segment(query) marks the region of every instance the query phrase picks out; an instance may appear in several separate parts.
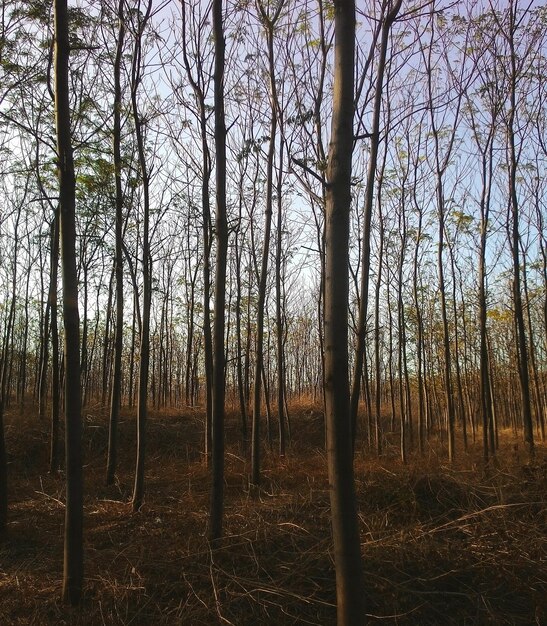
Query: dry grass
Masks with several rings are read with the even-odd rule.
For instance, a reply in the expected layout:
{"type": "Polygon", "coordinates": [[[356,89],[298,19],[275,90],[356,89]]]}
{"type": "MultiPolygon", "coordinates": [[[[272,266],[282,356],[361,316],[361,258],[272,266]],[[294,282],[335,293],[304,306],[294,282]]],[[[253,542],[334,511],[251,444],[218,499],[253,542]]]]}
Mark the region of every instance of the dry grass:
{"type": "MultiPolygon", "coordinates": [[[[238,422],[232,415],[227,434],[225,540],[213,550],[206,539],[209,476],[201,455],[202,417],[197,411],[150,418],[145,507],[137,515],[131,512],[129,502],[132,487],[134,422],[126,415],[120,427],[120,464],[116,486],[103,486],[107,430],[105,417],[96,410],[85,415],[85,503],[86,583],[83,605],[75,610],[61,604],[64,478],[47,474],[47,426],[30,417],[8,416],[7,441],[9,451],[10,517],[7,536],[0,546],[0,624],[141,625],[198,625],[335,624],[335,590],[330,538],[328,490],[321,413],[312,406],[301,406],[292,423],[294,445],[284,460],[266,449],[262,488],[256,497],[248,491],[248,463],[238,441],[238,422]]],[[[547,624],[547,506],[547,454],[540,446],[534,464],[524,464],[507,433],[503,433],[498,466],[483,471],[478,444],[451,467],[433,447],[424,460],[414,456],[406,467],[401,465],[392,449],[380,461],[359,453],[356,468],[369,620],[390,624],[547,624]]]]}

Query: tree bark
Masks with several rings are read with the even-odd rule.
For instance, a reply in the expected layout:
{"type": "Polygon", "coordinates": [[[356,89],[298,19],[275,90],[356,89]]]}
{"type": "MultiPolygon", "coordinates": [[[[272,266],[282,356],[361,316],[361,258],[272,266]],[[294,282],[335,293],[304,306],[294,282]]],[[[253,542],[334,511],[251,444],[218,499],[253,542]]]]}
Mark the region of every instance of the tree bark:
{"type": "Polygon", "coordinates": [[[359,311],[357,327],[357,341],[355,351],[355,363],[351,393],[351,412],[353,437],[355,441],[360,390],[360,383],[362,374],[365,349],[366,323],[368,308],[368,296],[370,265],[370,247],[372,215],[374,200],[374,182],[376,174],[378,151],[380,143],[380,120],[383,84],[390,29],[396,18],[403,0],[396,0],[384,19],[381,32],[380,54],[378,64],[371,137],[370,155],[368,165],[364,217],[364,224],[362,245],[360,299],[359,311]]]}
{"type": "Polygon", "coordinates": [[[58,312],[57,300],[58,296],[58,273],[59,251],[59,215],[57,211],[52,225],[51,242],[51,259],[50,280],[49,299],[51,318],[52,372],[51,422],[50,445],[50,472],[54,473],[60,468],[59,448],[59,424],[60,386],[59,353],[58,312]]]}
{"type": "Polygon", "coordinates": [[[270,87],[270,122],[269,143],[266,170],[266,201],[264,223],[264,236],[258,290],[257,317],[256,326],[256,353],[253,398],[252,429],[251,442],[251,485],[258,486],[260,482],[260,441],[261,397],[261,373],[263,366],[264,319],[265,313],[269,252],[273,206],[274,171],[274,164],[278,118],[278,107],[274,59],[274,28],[283,7],[284,1],[278,3],[273,16],[268,15],[260,2],[257,3],[263,25],[266,31],[268,51],[268,63],[270,87]]]}
{"type": "Polygon", "coordinates": [[[83,585],[83,497],[81,397],[80,364],[80,340],[76,254],[75,195],[75,178],[70,121],[69,88],[69,33],[67,0],[54,0],[55,47],[55,111],[58,159],[59,195],[62,273],[63,279],[63,299],[65,382],[65,422],[66,489],[64,557],[63,600],[73,605],[79,604],[83,585]]]}
{"type": "Polygon", "coordinates": [[[209,186],[212,170],[210,153],[208,144],[207,105],[204,90],[203,63],[199,56],[196,60],[197,76],[193,76],[188,54],[187,29],[187,11],[186,2],[181,2],[181,11],[183,36],[182,49],[184,66],[198,105],[198,111],[201,146],[202,174],[201,179],[202,226],[203,248],[203,267],[202,271],[203,283],[203,332],[204,354],[205,384],[205,399],[206,413],[204,443],[204,457],[208,463],[211,451],[213,363],[213,352],[211,328],[210,293],[211,280],[210,275],[211,231],[211,213],[209,193],[209,186]]]}
{"type": "Polygon", "coordinates": [[[362,565],[353,469],[352,434],[349,394],[348,337],[348,313],[349,281],[348,270],[352,156],[354,104],[355,6],[354,0],[338,0],[335,5],[335,41],[333,109],[327,173],[326,206],[324,338],[325,342],[325,386],[327,453],[336,576],[338,626],[355,626],[364,622],[362,565]]]}
{"type": "Polygon", "coordinates": [[[226,207],[226,133],[224,102],[224,80],[225,44],[223,27],[222,0],[213,0],[213,23],[215,50],[214,89],[216,173],[216,233],[217,245],[214,310],[213,341],[212,425],[212,451],[211,458],[212,479],[209,533],[211,541],[218,540],[222,535],[224,500],[224,466],[225,360],[224,338],[225,328],[225,299],[228,234],[226,207]]]}
{"type": "Polygon", "coordinates": [[[118,7],[118,35],[116,53],[114,65],[114,102],[113,153],[116,201],[115,236],[115,262],[116,304],[116,314],[114,348],[114,358],[110,409],[108,451],[106,475],[106,485],[113,484],[117,463],[117,449],[119,412],[121,400],[122,361],[123,341],[123,299],[124,295],[123,282],[123,195],[121,175],[122,160],[121,155],[121,111],[122,101],[121,78],[121,66],[125,32],[124,17],[124,0],[119,0],[118,7]]]}
{"type": "Polygon", "coordinates": [[[517,338],[517,358],[521,396],[521,410],[525,444],[530,458],[534,457],[534,440],[528,362],[529,358],[528,353],[522,297],[520,262],[519,201],[517,188],[518,164],[515,124],[517,72],[516,65],[515,36],[517,15],[516,3],[511,2],[509,10],[509,31],[507,36],[510,50],[510,107],[506,126],[508,145],[507,149],[508,155],[509,200],[508,207],[508,227],[513,265],[513,297],[514,313],[517,338]]]}
{"type": "Polygon", "coordinates": [[[143,212],[142,253],[143,301],[141,323],[139,370],[137,409],[137,453],[132,504],[133,511],[138,511],[142,506],[144,494],[144,483],[147,417],[148,413],[148,385],[150,358],[150,320],[151,298],[151,267],[149,222],[150,218],[150,196],[149,187],[150,179],[147,166],[143,132],[143,123],[138,110],[137,94],[141,79],[142,45],[144,32],[152,10],[152,0],[148,0],[146,11],[139,23],[135,41],[135,46],[132,67],[131,90],[132,113],[134,118],[139,164],[143,187],[143,212]]]}

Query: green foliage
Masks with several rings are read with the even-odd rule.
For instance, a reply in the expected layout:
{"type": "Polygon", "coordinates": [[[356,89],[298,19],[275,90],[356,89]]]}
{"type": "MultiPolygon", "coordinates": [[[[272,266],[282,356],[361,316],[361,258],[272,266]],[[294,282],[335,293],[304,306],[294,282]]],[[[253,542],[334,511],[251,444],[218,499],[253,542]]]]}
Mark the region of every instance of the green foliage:
{"type": "Polygon", "coordinates": [[[303,126],[308,122],[314,119],[314,111],[310,109],[300,111],[296,114],[287,118],[286,122],[290,127],[291,125],[298,126],[303,126]]]}
{"type": "Polygon", "coordinates": [[[328,21],[334,21],[335,17],[336,8],[335,7],[335,3],[331,0],[326,0],[323,5],[324,9],[325,19],[328,21]]]}
{"type": "Polygon", "coordinates": [[[256,139],[247,139],[243,142],[243,146],[240,150],[236,155],[236,161],[239,163],[253,153],[258,154],[260,151],[262,145],[270,140],[270,136],[263,136],[256,139]]]}
{"type": "Polygon", "coordinates": [[[24,2],[19,2],[13,10],[12,14],[14,18],[19,18],[32,20],[45,25],[49,25],[52,21],[52,0],[40,1],[42,0],[27,0],[24,2]]]}
{"type": "Polygon", "coordinates": [[[449,215],[449,218],[454,225],[455,225],[457,230],[466,233],[470,232],[475,219],[474,217],[460,210],[452,210],[449,215]]]}

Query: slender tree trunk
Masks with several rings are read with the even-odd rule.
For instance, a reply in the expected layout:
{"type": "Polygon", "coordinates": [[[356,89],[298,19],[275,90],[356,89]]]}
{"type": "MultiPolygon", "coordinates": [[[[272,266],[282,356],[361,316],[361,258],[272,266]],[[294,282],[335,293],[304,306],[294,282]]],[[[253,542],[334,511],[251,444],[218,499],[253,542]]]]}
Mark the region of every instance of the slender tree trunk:
{"type": "Polygon", "coordinates": [[[20,219],[22,212],[18,210],[14,226],[13,237],[14,237],[13,258],[11,282],[11,297],[9,297],[9,307],[5,327],[0,356],[0,379],[1,385],[0,396],[0,400],[6,408],[9,406],[14,353],[14,330],[17,299],[18,271],[18,266],[17,262],[19,247],[19,236],[18,232],[20,219]]]}
{"type": "MultiPolygon", "coordinates": [[[[7,352],[9,324],[7,323],[1,350],[0,351],[0,536],[3,535],[6,529],[8,516],[8,491],[7,468],[7,458],[5,442],[4,413],[5,399],[7,395],[7,352]]],[[[11,315],[8,318],[8,322],[11,315]]]]}
{"type": "MultiPolygon", "coordinates": [[[[451,462],[455,460],[455,421],[452,376],[450,333],[447,306],[444,255],[445,241],[445,230],[446,212],[444,186],[444,176],[452,150],[455,133],[453,128],[449,145],[443,158],[441,160],[441,140],[435,118],[435,114],[432,73],[428,71],[428,92],[431,129],[434,145],[434,166],[435,186],[438,220],[437,267],[443,335],[443,361],[445,412],[448,440],[448,455],[451,462]]],[[[427,67],[431,68],[432,46],[427,53],[427,67]]],[[[431,38],[435,30],[431,28],[431,38]]]]}
{"type": "Polygon", "coordinates": [[[119,0],[118,7],[118,33],[116,55],[114,65],[114,104],[113,152],[116,201],[115,240],[115,259],[116,313],[114,347],[114,358],[109,423],[108,452],[106,474],[106,485],[113,484],[117,465],[117,450],[119,413],[121,402],[122,365],[123,341],[123,300],[124,296],[123,279],[123,206],[124,201],[121,176],[122,161],[121,154],[121,113],[122,101],[121,78],[121,67],[125,33],[124,16],[124,0],[119,0]]]}
{"type": "MultiPolygon", "coordinates": [[[[191,406],[193,401],[193,396],[192,391],[194,386],[193,375],[194,332],[195,291],[195,282],[197,277],[197,273],[190,277],[190,281],[186,280],[186,293],[188,305],[188,314],[187,331],[185,369],[185,402],[187,406],[191,406]],[[190,285],[190,292],[188,295],[188,281],[190,285]]],[[[188,232],[187,244],[190,244],[188,232]]]]}
{"type": "MultiPolygon", "coordinates": [[[[534,201],[537,218],[538,233],[540,233],[539,244],[541,263],[541,275],[543,279],[543,284],[547,286],[547,253],[545,244],[547,240],[547,232],[544,224],[545,220],[540,200],[541,196],[539,191],[540,177],[537,181],[538,188],[534,195],[534,201]]],[[[546,436],[545,421],[547,405],[547,381],[544,376],[538,374],[538,393],[541,397],[540,412],[538,416],[540,430],[542,441],[546,442],[546,436]]],[[[543,332],[539,329],[539,335],[543,335],[543,342],[540,342],[537,348],[540,352],[543,346],[543,354],[547,353],[547,290],[545,288],[543,298],[543,332]]]]}
{"type": "Polygon", "coordinates": [[[389,35],[391,27],[396,18],[403,0],[396,0],[388,12],[382,25],[380,51],[377,74],[371,137],[370,153],[368,164],[365,201],[363,238],[362,242],[360,303],[357,327],[357,340],[355,352],[355,362],[351,392],[351,402],[350,409],[351,413],[353,438],[355,438],[360,390],[360,384],[363,367],[366,333],[366,323],[368,308],[368,295],[370,264],[370,247],[372,216],[374,200],[374,183],[376,172],[378,151],[380,143],[380,121],[383,85],[389,35]]]}
{"type": "Polygon", "coordinates": [[[452,277],[452,309],[454,329],[454,364],[456,381],[457,399],[457,403],[455,403],[455,413],[457,412],[462,428],[463,442],[465,452],[468,448],[467,433],[467,419],[466,415],[461,376],[460,359],[460,347],[457,302],[457,291],[455,251],[452,244],[448,243],[450,255],[450,261],[452,277]]]}
{"type": "Polygon", "coordinates": [[[266,201],[264,222],[264,234],[262,255],[258,289],[257,317],[256,326],[256,354],[253,399],[253,407],[251,449],[251,485],[258,486],[260,482],[260,420],[261,398],[261,371],[263,367],[264,339],[264,325],[269,252],[273,204],[274,166],[278,120],[278,106],[274,59],[274,28],[284,3],[280,1],[273,16],[268,15],[259,1],[258,6],[265,29],[267,37],[271,108],[269,142],[266,170],[266,201]]]}
{"type": "Polygon", "coordinates": [[[393,331],[394,327],[393,314],[393,308],[391,304],[390,275],[389,263],[386,263],[386,304],[388,315],[388,340],[387,361],[387,365],[389,384],[389,391],[391,412],[390,423],[390,429],[392,433],[395,429],[396,408],[395,403],[395,389],[393,367],[393,331]]]}
{"type": "Polygon", "coordinates": [[[134,403],[135,372],[135,352],[137,328],[137,292],[134,290],[133,297],[132,324],[131,325],[131,339],[129,357],[129,372],[128,395],[128,404],[131,409],[134,403]]]}
{"type": "Polygon", "coordinates": [[[276,192],[277,198],[276,255],[275,290],[276,306],[276,334],[277,356],[278,365],[277,372],[277,404],[279,439],[279,455],[284,457],[286,450],[285,398],[285,377],[284,331],[283,316],[282,287],[282,245],[283,227],[282,204],[282,195],[283,157],[284,145],[282,141],[280,148],[280,158],[276,192]]]}
{"type": "Polygon", "coordinates": [[[224,102],[224,81],[225,47],[222,10],[223,6],[222,0],[213,0],[213,24],[215,51],[214,86],[216,177],[216,226],[217,252],[216,261],[213,341],[212,430],[212,479],[209,534],[211,540],[218,540],[222,535],[224,500],[224,429],[225,397],[225,348],[224,344],[225,322],[225,302],[228,233],[226,203],[226,132],[224,102]]]}
{"type": "MultiPolygon", "coordinates": [[[[403,276],[404,254],[406,247],[406,233],[405,218],[404,213],[399,216],[399,228],[401,243],[401,248],[397,274],[397,321],[399,338],[398,345],[398,371],[399,385],[400,437],[400,454],[402,463],[406,465],[407,459],[407,430],[410,407],[406,404],[404,380],[404,370],[406,367],[406,350],[405,345],[406,339],[403,294],[403,276]]],[[[404,201],[400,210],[404,211],[404,201]]]]}
{"type": "MultiPolygon", "coordinates": [[[[241,273],[241,255],[240,246],[238,240],[238,234],[236,233],[234,244],[234,250],[236,266],[235,272],[236,280],[236,301],[235,305],[236,343],[236,358],[237,380],[238,393],[241,417],[241,432],[244,451],[247,449],[247,439],[248,433],[247,420],[247,402],[243,366],[242,328],[241,317],[241,302],[242,296],[241,273]]],[[[240,221],[241,219],[241,205],[240,207],[240,221]]]]}
{"type": "Polygon", "coordinates": [[[69,86],[69,33],[67,0],[54,0],[55,47],[55,103],[58,161],[61,249],[63,282],[64,357],[65,365],[65,420],[66,492],[64,558],[63,599],[73,605],[79,604],[83,585],[83,497],[81,397],[80,364],[80,338],[78,300],[78,284],[76,260],[75,195],[75,178],[70,123],[69,86]]]}
{"type": "Polygon", "coordinates": [[[134,117],[138,156],[143,189],[143,211],[142,254],[143,300],[141,323],[139,371],[137,410],[137,454],[132,504],[133,511],[138,511],[142,506],[144,494],[144,482],[146,439],[146,430],[148,411],[148,387],[150,355],[151,266],[150,243],[150,192],[149,188],[150,180],[146,160],[146,156],[143,133],[143,122],[138,110],[137,92],[142,80],[141,73],[143,35],[152,10],[152,0],[148,0],[146,11],[139,23],[138,30],[136,34],[132,65],[131,94],[132,112],[134,117]]]}
{"type": "Polygon", "coordinates": [[[326,256],[324,327],[325,353],[325,383],[327,454],[336,576],[338,626],[356,626],[364,622],[362,565],[353,468],[353,446],[349,396],[348,313],[349,283],[348,269],[351,192],[350,194],[353,137],[354,93],[355,6],[354,0],[337,0],[335,4],[334,98],[327,175],[326,200],[326,256]]]}
{"type": "Polygon", "coordinates": [[[59,252],[59,213],[57,209],[52,226],[51,241],[51,259],[50,280],[49,301],[51,317],[52,372],[51,424],[50,443],[50,472],[54,473],[59,470],[60,464],[59,451],[60,389],[59,354],[58,311],[57,301],[58,295],[58,274],[59,252]]]}
{"type": "MultiPolygon", "coordinates": [[[[101,370],[102,374],[101,389],[101,402],[102,406],[106,406],[108,394],[110,378],[110,372],[111,352],[110,348],[111,342],[110,338],[112,323],[112,304],[114,293],[113,284],[115,277],[115,261],[114,266],[111,271],[108,286],[108,296],[106,313],[104,337],[103,341],[101,370]]],[[[97,300],[98,302],[100,292],[98,289],[97,294],[97,300]]]]}
{"type": "MultiPolygon", "coordinates": [[[[384,221],[381,204],[379,202],[378,206],[379,236],[378,263],[375,289],[374,310],[374,349],[375,371],[375,412],[374,420],[375,442],[377,457],[381,456],[383,447],[381,417],[381,397],[382,383],[381,360],[381,346],[380,309],[380,294],[381,288],[384,257],[384,245],[385,241],[384,232],[384,221]]],[[[369,445],[371,442],[371,432],[369,432],[369,445]]]]}
{"type": "Polygon", "coordinates": [[[4,413],[3,399],[0,391],[0,539],[6,530],[8,517],[8,492],[7,469],[7,460],[5,442],[4,413]]]}
{"type": "Polygon", "coordinates": [[[81,336],[81,356],[80,367],[81,389],[81,403],[84,407],[87,403],[87,378],[88,356],[88,287],[89,283],[88,278],[88,265],[84,261],[83,266],[83,275],[81,283],[83,284],[83,299],[82,306],[83,308],[81,336]]]}
{"type": "MultiPolygon", "coordinates": [[[[203,331],[205,374],[205,398],[206,416],[204,446],[204,455],[207,463],[210,455],[211,441],[213,400],[212,396],[213,376],[213,343],[211,327],[210,295],[211,287],[210,270],[211,240],[211,223],[209,197],[209,184],[210,172],[209,170],[202,181],[203,241],[204,256],[203,263],[203,302],[204,308],[203,331]]],[[[210,167],[208,152],[207,156],[203,158],[203,164],[204,170],[210,167]]],[[[204,136],[203,140],[204,150],[206,149],[206,133],[204,120],[204,136]]]]}
{"type": "Polygon", "coordinates": [[[416,314],[416,346],[417,362],[416,367],[418,398],[418,443],[420,455],[423,455],[425,450],[425,432],[426,420],[425,399],[423,373],[423,329],[422,314],[419,295],[418,276],[419,249],[421,236],[422,220],[422,214],[420,212],[418,229],[414,254],[413,271],[413,297],[416,314]]]}
{"type": "MultiPolygon", "coordinates": [[[[47,397],[47,375],[49,360],[49,344],[50,322],[50,304],[49,295],[45,308],[41,323],[40,344],[40,356],[38,372],[38,415],[40,422],[44,419],[46,411],[47,397]]],[[[41,282],[43,286],[43,279],[41,273],[41,282]]],[[[48,289],[48,294],[51,288],[48,289]]]]}
{"type": "Polygon", "coordinates": [[[509,187],[508,225],[513,265],[513,300],[517,346],[517,359],[521,396],[521,409],[525,443],[527,447],[530,459],[534,457],[534,440],[528,362],[528,354],[522,298],[520,261],[519,202],[517,187],[518,163],[515,134],[516,86],[517,79],[515,41],[516,7],[512,2],[509,9],[510,17],[509,37],[511,70],[510,91],[510,104],[509,117],[507,121],[509,187]]]}
{"type": "Polygon", "coordinates": [[[26,278],[25,299],[24,304],[25,320],[21,350],[22,357],[20,360],[20,368],[18,379],[19,397],[21,410],[24,410],[25,406],[27,375],[27,359],[26,357],[28,350],[29,318],[29,296],[30,278],[31,274],[29,271],[26,278]]]}
{"type": "Polygon", "coordinates": [[[541,417],[543,414],[543,399],[540,388],[538,370],[536,359],[536,352],[534,340],[535,340],[531,315],[530,299],[529,295],[526,264],[524,260],[522,269],[523,275],[522,280],[526,305],[525,307],[527,328],[529,340],[529,354],[532,377],[536,418],[536,432],[541,435],[543,441],[545,437],[545,434],[541,417]]]}
{"type": "Polygon", "coordinates": [[[181,2],[183,39],[183,60],[187,75],[195,95],[198,104],[201,147],[202,170],[201,191],[202,218],[203,256],[203,330],[205,381],[205,400],[206,412],[204,442],[204,458],[208,463],[211,450],[213,364],[213,351],[211,327],[210,294],[211,289],[210,268],[211,244],[211,213],[209,193],[209,186],[212,170],[210,154],[208,143],[207,106],[203,88],[202,66],[201,59],[197,60],[198,73],[197,77],[193,77],[187,49],[187,11],[186,2],[181,2]]]}
{"type": "Polygon", "coordinates": [[[480,249],[479,256],[479,291],[478,295],[479,313],[480,355],[480,389],[483,430],[483,451],[485,463],[489,461],[489,454],[495,455],[494,424],[492,400],[491,378],[487,332],[487,307],[486,284],[486,254],[487,234],[490,206],[490,184],[492,172],[492,142],[490,145],[488,163],[485,156],[483,156],[482,167],[483,189],[481,195],[480,249]]]}

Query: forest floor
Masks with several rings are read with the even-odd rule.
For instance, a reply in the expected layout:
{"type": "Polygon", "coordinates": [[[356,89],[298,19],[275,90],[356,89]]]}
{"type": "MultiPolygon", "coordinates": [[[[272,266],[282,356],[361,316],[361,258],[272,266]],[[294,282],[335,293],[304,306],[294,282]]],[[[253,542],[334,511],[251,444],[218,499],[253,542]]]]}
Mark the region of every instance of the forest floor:
{"type": "MultiPolygon", "coordinates": [[[[6,431],[10,504],[8,531],[0,546],[0,625],[221,625],[247,626],[305,624],[328,626],[335,623],[335,583],[330,533],[328,488],[321,413],[316,407],[295,406],[292,417],[293,444],[284,458],[265,450],[262,487],[257,495],[248,489],[248,462],[242,452],[235,418],[228,420],[226,472],[225,539],[213,550],[206,540],[209,477],[202,456],[203,415],[196,411],[154,415],[149,420],[145,503],[140,513],[131,513],[130,501],[133,479],[135,421],[126,413],[120,425],[120,462],[116,485],[104,486],[107,433],[106,416],[99,410],[85,410],[85,592],[81,608],[68,608],[60,602],[63,560],[64,476],[47,474],[47,424],[32,416],[7,415],[6,431]]],[[[398,461],[396,443],[381,459],[359,450],[355,461],[364,566],[366,607],[369,623],[434,625],[493,624],[547,624],[547,448],[538,444],[535,462],[528,464],[523,446],[509,433],[501,433],[497,467],[483,468],[479,440],[465,453],[459,440],[457,461],[449,466],[443,446],[429,447],[424,458],[414,455],[405,467],[398,461]]]]}

